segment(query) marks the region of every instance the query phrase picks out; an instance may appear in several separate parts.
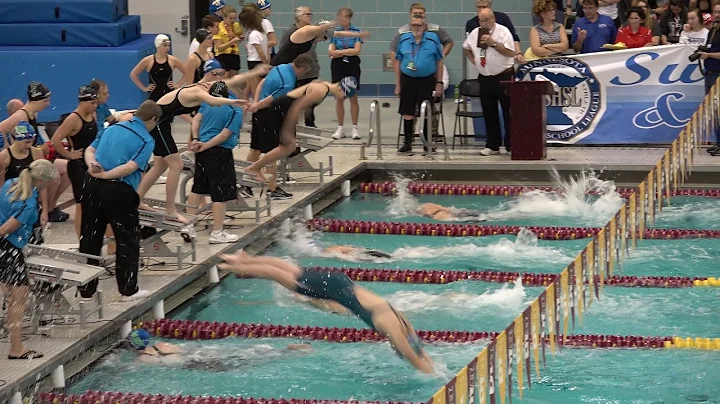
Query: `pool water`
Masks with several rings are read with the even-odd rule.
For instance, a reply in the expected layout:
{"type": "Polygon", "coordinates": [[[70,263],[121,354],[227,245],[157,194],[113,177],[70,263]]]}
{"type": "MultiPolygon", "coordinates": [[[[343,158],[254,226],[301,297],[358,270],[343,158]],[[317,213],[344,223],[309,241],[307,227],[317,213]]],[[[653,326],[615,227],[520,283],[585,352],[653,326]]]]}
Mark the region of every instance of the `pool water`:
{"type": "MultiPolygon", "coordinates": [[[[438,376],[421,375],[393,354],[387,343],[338,344],[313,341],[312,353],[283,350],[292,339],[229,339],[217,341],[179,341],[186,351],[205,360],[217,357],[223,369],[194,369],[136,364],[133,352],[116,352],[70,389],[77,393],[88,389],[168,394],[227,395],[253,397],[425,401],[482,350],[483,344],[433,344],[426,347],[441,369],[438,376]]],[[[311,233],[300,223],[291,229],[293,239],[283,238],[265,254],[291,258],[302,266],[416,269],[491,270],[559,274],[587,244],[588,240],[540,241],[525,231],[518,236],[468,237],[463,238],[352,234],[311,233]],[[324,254],[321,248],[332,245],[353,245],[392,253],[394,258],[369,262],[324,254]]],[[[658,403],[719,402],[720,352],[689,350],[614,350],[564,349],[550,360],[538,383],[533,374],[533,389],[525,393],[525,403],[658,403]]],[[[608,287],[581,320],[577,317],[574,333],[653,336],[720,337],[716,306],[720,298],[720,288],[654,289],[608,287]]],[[[467,281],[436,285],[365,282],[361,285],[388,299],[398,310],[403,311],[418,330],[502,331],[544,288],[467,281]]],[[[563,201],[530,195],[514,198],[466,196],[402,195],[392,198],[369,194],[356,194],[322,213],[323,218],[388,221],[424,221],[409,210],[417,201],[499,212],[525,212],[522,219],[509,219],[501,223],[528,226],[600,226],[606,223],[621,203],[617,194],[563,201]]],[[[269,281],[230,278],[172,314],[173,318],[209,321],[366,328],[359,319],[321,312],[297,302],[289,292],[269,281]]],[[[718,241],[700,240],[642,240],[615,274],[641,276],[717,276],[718,241]]],[[[658,227],[711,229],[720,227],[720,201],[700,198],[675,198],[657,219],[658,227]]]]}

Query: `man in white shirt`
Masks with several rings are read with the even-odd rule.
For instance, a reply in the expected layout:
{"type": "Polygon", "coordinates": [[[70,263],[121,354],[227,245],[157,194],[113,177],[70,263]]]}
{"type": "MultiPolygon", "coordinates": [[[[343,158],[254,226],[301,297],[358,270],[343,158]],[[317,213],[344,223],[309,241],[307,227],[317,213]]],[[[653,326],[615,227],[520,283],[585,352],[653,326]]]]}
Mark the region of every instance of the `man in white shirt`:
{"type": "Polygon", "coordinates": [[[618,4],[622,0],[599,0],[598,14],[607,16],[615,22],[616,28],[620,28],[621,26],[622,18],[619,17],[619,9],[618,4]]]}
{"type": "Polygon", "coordinates": [[[512,80],[513,74],[515,52],[513,37],[509,29],[496,23],[492,9],[486,8],[479,10],[478,15],[480,26],[472,31],[465,40],[463,47],[465,55],[476,68],[479,74],[480,100],[484,115],[487,135],[486,147],[480,153],[485,156],[501,154],[500,147],[504,144],[506,152],[510,152],[510,101],[501,82],[512,80]],[[501,133],[500,121],[497,105],[499,101],[502,109],[505,127],[504,142],[501,133]]]}

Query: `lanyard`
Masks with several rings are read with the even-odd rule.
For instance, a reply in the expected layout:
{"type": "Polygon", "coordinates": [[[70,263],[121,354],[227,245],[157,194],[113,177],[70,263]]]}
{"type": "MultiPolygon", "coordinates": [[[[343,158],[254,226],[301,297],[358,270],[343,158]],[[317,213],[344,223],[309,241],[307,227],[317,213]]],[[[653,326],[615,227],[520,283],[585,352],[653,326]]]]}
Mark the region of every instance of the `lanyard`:
{"type": "Polygon", "coordinates": [[[413,37],[412,46],[412,63],[415,64],[417,55],[421,49],[423,43],[423,39],[422,38],[419,44],[415,42],[414,38],[413,37]]]}

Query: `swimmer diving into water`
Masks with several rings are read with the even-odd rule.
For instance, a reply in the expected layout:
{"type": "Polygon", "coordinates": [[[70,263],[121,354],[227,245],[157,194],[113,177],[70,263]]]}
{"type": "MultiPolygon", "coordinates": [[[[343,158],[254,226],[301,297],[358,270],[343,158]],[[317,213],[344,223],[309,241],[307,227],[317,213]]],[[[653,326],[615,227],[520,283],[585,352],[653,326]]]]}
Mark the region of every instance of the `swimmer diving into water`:
{"type": "Polygon", "coordinates": [[[417,208],[416,212],[426,217],[441,221],[486,221],[487,219],[484,215],[478,212],[467,209],[448,208],[438,204],[432,203],[424,203],[417,208]]]}
{"type": "Polygon", "coordinates": [[[432,362],[423,349],[422,344],[413,327],[404,316],[396,311],[385,299],[354,283],[344,274],[330,271],[303,269],[287,261],[275,257],[251,256],[242,250],[232,255],[221,255],[225,263],[217,264],[219,268],[239,275],[276,281],[290,291],[314,299],[310,302],[317,307],[326,309],[336,313],[345,313],[350,312],[358,317],[380,334],[386,337],[395,351],[419,370],[425,373],[432,373],[434,370],[432,362]]]}

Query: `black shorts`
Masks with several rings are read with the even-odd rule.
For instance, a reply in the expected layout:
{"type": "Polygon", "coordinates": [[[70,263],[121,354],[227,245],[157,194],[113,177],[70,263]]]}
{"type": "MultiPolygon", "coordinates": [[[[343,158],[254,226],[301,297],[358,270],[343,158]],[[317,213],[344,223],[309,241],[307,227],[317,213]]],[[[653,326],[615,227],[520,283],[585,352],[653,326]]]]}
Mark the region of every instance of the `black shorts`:
{"type": "Polygon", "coordinates": [[[22,250],[16,247],[4,238],[0,239],[0,283],[13,286],[25,286],[29,285],[29,280],[25,264],[25,258],[22,250]]]}
{"type": "Polygon", "coordinates": [[[360,58],[357,56],[347,57],[347,62],[342,58],[336,58],[331,60],[331,70],[332,82],[335,83],[339,82],[346,77],[354,77],[358,82],[357,90],[360,90],[360,75],[361,77],[360,58]]]}
{"type": "Polygon", "coordinates": [[[210,195],[212,202],[225,202],[237,199],[237,181],[232,150],[217,146],[195,154],[195,171],[193,184],[191,192],[200,195],[210,195]]]}
{"type": "MultiPolygon", "coordinates": [[[[251,70],[257,66],[258,65],[262,64],[262,62],[260,61],[247,61],[248,69],[251,70]]],[[[266,74],[259,76],[260,78],[264,78],[268,75],[266,74]]]]}
{"type": "Polygon", "coordinates": [[[411,77],[401,73],[401,87],[399,108],[398,113],[402,115],[406,115],[415,116],[422,102],[428,100],[432,100],[432,94],[435,88],[437,80],[434,75],[420,78],[411,77]]]}
{"type": "Polygon", "coordinates": [[[85,163],[84,159],[77,159],[75,160],[68,160],[67,167],[67,173],[70,181],[75,203],[77,204],[81,203],[82,192],[88,170],[88,168],[85,163]]]}
{"type": "Polygon", "coordinates": [[[178,152],[177,146],[172,135],[172,117],[162,117],[158,125],[150,133],[155,142],[153,154],[160,157],[166,157],[172,154],[177,154],[178,152]]]}
{"type": "Polygon", "coordinates": [[[251,131],[251,143],[250,148],[261,152],[262,153],[267,153],[277,147],[281,144],[281,131],[285,121],[285,117],[295,99],[284,95],[274,100],[271,106],[253,113],[253,123],[251,131]]]}
{"type": "Polygon", "coordinates": [[[216,56],[216,58],[221,65],[224,70],[228,71],[239,71],[241,66],[239,54],[221,54],[216,56]]]}

